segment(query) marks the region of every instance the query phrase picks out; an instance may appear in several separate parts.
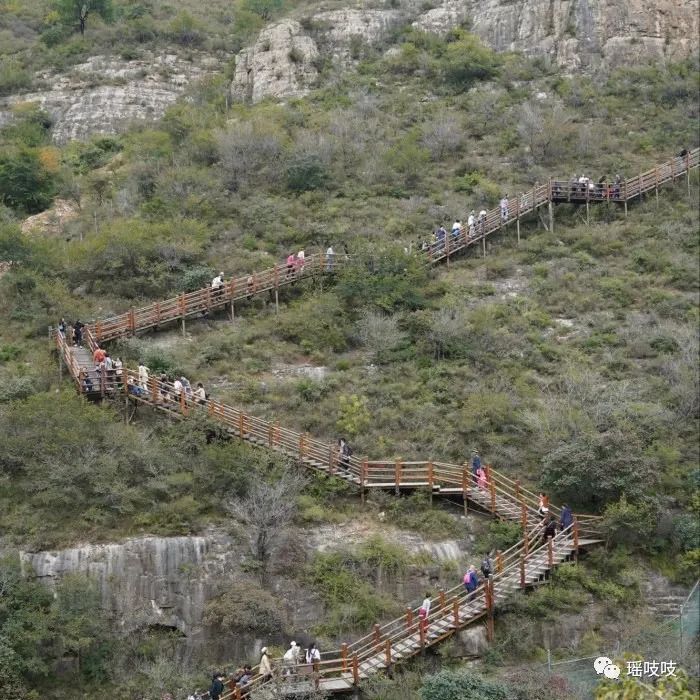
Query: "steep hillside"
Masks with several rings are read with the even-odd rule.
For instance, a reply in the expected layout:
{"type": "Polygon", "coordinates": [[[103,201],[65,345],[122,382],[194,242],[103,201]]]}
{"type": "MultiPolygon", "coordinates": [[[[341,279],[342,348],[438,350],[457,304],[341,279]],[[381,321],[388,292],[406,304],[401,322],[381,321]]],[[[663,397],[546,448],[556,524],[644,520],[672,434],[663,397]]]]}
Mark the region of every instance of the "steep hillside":
{"type": "MultiPolygon", "coordinates": [[[[336,648],[425,593],[457,583],[465,565],[518,539],[518,531],[422,498],[375,495],[363,506],[344,484],[325,478],[293,484],[287,535],[270,561],[257,559],[240,508],[257,486],[288,477],[288,461],[242,446],[207,421],[170,422],[142,407],[133,416],[120,401],[94,405],[77,398],[50,353],[46,330],[60,321],[92,320],[209,284],[219,269],[229,278],[269,267],[299,249],[349,251],[353,262],[332,280],[296,284],[274,297],[255,297],[236,306],[235,321],[215,315],[108,345],[130,366],[142,359],[154,372],[203,382],[209,395],[331,442],[344,435],[359,456],[467,461],[474,449],[505,474],[583,510],[603,514],[610,545],[561,573],[551,585],[498,611],[495,644],[487,650],[480,632],[408,668],[403,677],[364,688],[367,698],[416,697],[437,667],[474,653],[493,677],[554,655],[585,657],[615,648],[659,657],[674,648],[652,616],[654,591],[682,597],[698,574],[698,173],[628,206],[557,206],[553,223],[536,215],[522,222],[519,245],[511,229],[490,238],[484,258],[475,251],[428,270],[411,253],[437,229],[551,177],[628,178],[698,143],[697,12],[687,3],[654,3],[654,13],[635,3],[477,3],[463,5],[295,6],[259,0],[207,3],[94,2],[81,36],[75,16],[36,0],[0,5],[0,87],[6,107],[0,131],[0,567],[0,686],[6,696],[151,698],[201,687],[216,664],[254,661],[262,643],[282,646],[292,637],[336,648]],[[571,629],[571,639],[556,641],[551,628],[571,629]]],[[[534,676],[510,684],[479,680],[494,697],[557,700],[590,694],[534,676]]]]}

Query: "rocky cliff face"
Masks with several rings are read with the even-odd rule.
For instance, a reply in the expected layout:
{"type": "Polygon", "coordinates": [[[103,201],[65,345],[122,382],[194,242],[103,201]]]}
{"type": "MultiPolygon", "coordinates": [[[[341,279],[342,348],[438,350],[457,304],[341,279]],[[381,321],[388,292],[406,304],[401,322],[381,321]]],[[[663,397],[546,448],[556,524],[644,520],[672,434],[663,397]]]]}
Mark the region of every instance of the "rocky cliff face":
{"type": "MultiPolygon", "coordinates": [[[[140,537],[113,544],[88,545],[56,551],[22,552],[20,557],[25,575],[34,576],[51,586],[68,573],[83,572],[98,582],[104,607],[117,623],[129,629],[158,625],[178,630],[182,635],[180,654],[184,661],[206,657],[209,661],[254,658],[263,644],[285,644],[285,639],[258,639],[251,635],[222,638],[204,624],[203,619],[207,602],[219,592],[222,585],[240,576],[240,566],[245,550],[224,533],[216,531],[199,537],[140,537]]],[[[383,533],[387,540],[403,546],[414,553],[423,552],[434,559],[436,565],[417,568],[399,580],[383,582],[399,600],[419,599],[427,587],[434,585],[443,563],[458,560],[460,567],[464,565],[467,542],[452,541],[429,543],[412,533],[390,531],[383,533]]],[[[302,635],[312,628],[323,615],[323,608],[317,596],[307,590],[301,590],[297,582],[277,573],[273,583],[286,608],[291,627],[302,635]]],[[[341,526],[318,527],[299,538],[308,552],[357,545],[377,531],[368,525],[349,523],[341,526]]],[[[292,566],[291,560],[280,567],[283,571],[292,566]]],[[[299,567],[298,552],[294,564],[299,567]]],[[[456,563],[455,579],[459,580],[456,563]]]]}
{"type": "Polygon", "coordinates": [[[96,56],[81,64],[72,67],[69,74],[48,72],[36,76],[36,83],[46,85],[44,89],[0,99],[0,126],[11,118],[12,105],[19,102],[36,102],[52,116],[54,123],[52,134],[58,144],[74,139],[83,139],[94,133],[116,133],[135,120],[155,120],[163,115],[167,107],[174,103],[190,83],[219,70],[219,62],[215,58],[203,55],[190,62],[173,55],[148,56],[141,60],[126,61],[106,56],[96,56]]]}
{"type": "Polygon", "coordinates": [[[317,74],[314,63],[320,55],[344,64],[356,58],[358,41],[380,47],[398,24],[409,24],[424,31],[443,34],[466,21],[474,32],[496,51],[516,51],[547,58],[567,71],[588,70],[647,61],[679,60],[698,51],[699,17],[696,3],[689,0],[622,0],[615,2],[600,0],[442,0],[429,9],[423,4],[409,0],[398,9],[354,9],[319,12],[308,18],[304,25],[286,20],[265,29],[254,46],[240,53],[232,88],[233,97],[257,101],[268,96],[279,98],[301,96],[313,87],[317,74]],[[304,47],[295,52],[294,46],[304,47]]]}

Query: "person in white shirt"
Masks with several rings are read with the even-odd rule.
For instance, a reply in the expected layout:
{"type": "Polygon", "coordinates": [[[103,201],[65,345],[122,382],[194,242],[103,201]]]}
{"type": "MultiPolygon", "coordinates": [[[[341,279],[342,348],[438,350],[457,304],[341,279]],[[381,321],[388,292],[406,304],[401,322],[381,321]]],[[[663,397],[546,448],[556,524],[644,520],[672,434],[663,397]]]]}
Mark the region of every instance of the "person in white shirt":
{"type": "Polygon", "coordinates": [[[468,232],[469,236],[472,237],[475,231],[474,229],[475,225],[475,213],[473,209],[469,215],[467,220],[468,232]]]}
{"type": "Polygon", "coordinates": [[[316,646],[316,645],[313,641],[308,649],[307,649],[305,658],[307,664],[313,664],[321,662],[321,657],[320,652],[316,646]]]}
{"type": "Polygon", "coordinates": [[[500,201],[500,209],[501,217],[502,221],[507,221],[509,214],[509,204],[508,197],[506,194],[500,201]]]}
{"type": "Polygon", "coordinates": [[[334,250],[330,244],[326,252],[326,272],[332,272],[333,268],[334,260],[334,250]]]}
{"type": "Polygon", "coordinates": [[[298,662],[298,648],[295,641],[291,641],[290,646],[283,656],[284,675],[289,676],[294,672],[294,668],[298,662]]]}
{"type": "Polygon", "coordinates": [[[224,274],[222,270],[212,281],[211,286],[212,291],[215,298],[216,299],[222,296],[224,292],[224,274]]]}
{"type": "Polygon", "coordinates": [[[182,382],[176,378],[173,384],[173,390],[175,401],[179,401],[184,389],[182,382]]]}
{"type": "Polygon", "coordinates": [[[149,376],[149,371],[147,367],[140,360],[138,368],[138,375],[139,383],[142,389],[147,390],[148,386],[149,376]]]}
{"type": "Polygon", "coordinates": [[[206,393],[202,383],[199,382],[194,392],[194,397],[197,403],[204,404],[206,400],[206,393]]]}

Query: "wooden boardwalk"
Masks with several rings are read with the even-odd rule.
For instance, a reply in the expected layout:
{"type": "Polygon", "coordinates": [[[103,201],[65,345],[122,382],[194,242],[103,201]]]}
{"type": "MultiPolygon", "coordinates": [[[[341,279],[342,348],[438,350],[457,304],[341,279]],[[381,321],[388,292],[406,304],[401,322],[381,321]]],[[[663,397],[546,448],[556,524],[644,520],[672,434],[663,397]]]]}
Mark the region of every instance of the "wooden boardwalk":
{"type": "MultiPolygon", "coordinates": [[[[600,542],[599,517],[577,514],[572,525],[545,543],[541,539],[537,495],[487,465],[486,487],[478,487],[467,466],[435,461],[372,461],[352,456],[341,464],[335,445],[289,429],[211,399],[196,401],[182,393],[175,397],[172,386],[151,377],[145,385],[140,385],[137,371],[125,367],[120,378],[97,373],[92,366],[92,352],[100,343],[229,306],[232,312],[235,301],[318,275],[333,273],[348,261],[345,257],[307,256],[304,267],[290,272],[285,264],[228,282],[223,290],[202,289],[90,324],[84,330],[85,349],[71,347],[60,333],[53,334],[59,355],[80,393],[119,399],[135,405],[142,404],[179,419],[199,413],[223,425],[229,433],[256,446],[286,455],[307,467],[353,484],[363,497],[370,488],[399,491],[423,489],[434,495],[462,500],[465,510],[470,506],[521,525],[524,538],[508,551],[497,553],[495,575],[470,594],[460,585],[433,598],[429,621],[421,625],[417,608],[408,608],[403,616],[382,625],[375,625],[370,634],[335,651],[324,652],[323,661],[313,668],[301,665],[286,677],[276,661],[274,677],[266,682],[258,675],[242,690],[231,686],[223,698],[292,697],[314,687],[333,693],[349,691],[366,678],[418,653],[477,621],[485,620],[488,637],[492,639],[495,607],[515,592],[543,580],[555,566],[577,555],[579,548],[600,542]]],[[[547,204],[551,216],[553,204],[569,202],[584,204],[609,201],[624,204],[685,175],[700,163],[700,149],[695,149],[613,188],[599,186],[581,188],[580,184],[554,180],[512,200],[506,213],[497,208],[487,213],[476,230],[450,235],[420,252],[428,265],[440,262],[514,223],[518,229],[521,218],[547,204]]],[[[549,512],[558,518],[560,510],[550,503],[549,512]]]]}

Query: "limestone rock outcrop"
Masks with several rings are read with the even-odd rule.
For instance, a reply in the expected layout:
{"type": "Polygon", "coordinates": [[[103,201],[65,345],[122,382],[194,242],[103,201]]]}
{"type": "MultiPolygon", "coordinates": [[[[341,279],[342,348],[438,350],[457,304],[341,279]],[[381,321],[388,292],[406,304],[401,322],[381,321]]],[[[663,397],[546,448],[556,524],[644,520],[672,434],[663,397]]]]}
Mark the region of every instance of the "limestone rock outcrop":
{"type": "Polygon", "coordinates": [[[240,52],[237,57],[231,95],[236,99],[257,102],[265,97],[284,98],[299,97],[305,95],[318,78],[318,71],[314,64],[319,54],[316,43],[309,37],[304,34],[300,23],[294,20],[286,19],[268,26],[259,35],[254,45],[240,52]]]}
{"type": "Polygon", "coordinates": [[[586,70],[623,64],[633,64],[641,61],[678,60],[698,52],[700,15],[696,2],[688,0],[621,0],[617,2],[602,2],[598,0],[518,0],[507,2],[500,0],[446,0],[418,17],[412,24],[426,31],[443,33],[465,20],[470,20],[471,30],[497,51],[517,51],[534,56],[544,56],[568,70],[586,70]]]}
{"type": "Polygon", "coordinates": [[[219,70],[219,63],[214,57],[202,55],[191,62],[169,54],[128,61],[106,56],[96,56],[71,68],[69,73],[46,72],[36,76],[36,83],[46,85],[46,89],[41,89],[0,99],[0,126],[12,118],[12,105],[22,102],[35,102],[50,114],[54,123],[52,135],[55,142],[61,144],[73,139],[84,139],[92,134],[109,134],[118,133],[134,120],[154,120],[160,118],[168,107],[176,101],[190,83],[219,70]]]}
{"type": "Polygon", "coordinates": [[[471,30],[496,51],[516,51],[545,58],[567,71],[588,71],[644,61],[678,60],[698,52],[699,16],[696,3],[689,0],[623,0],[608,3],[594,0],[439,0],[429,9],[414,0],[405,0],[398,8],[382,9],[359,8],[321,11],[307,18],[303,27],[293,19],[277,22],[263,30],[254,45],[239,53],[232,89],[233,98],[256,102],[266,97],[282,99],[306,94],[318,76],[315,61],[320,56],[343,65],[360,58],[362,44],[380,47],[398,25],[409,23],[421,30],[442,35],[468,21],[471,30]]]}

